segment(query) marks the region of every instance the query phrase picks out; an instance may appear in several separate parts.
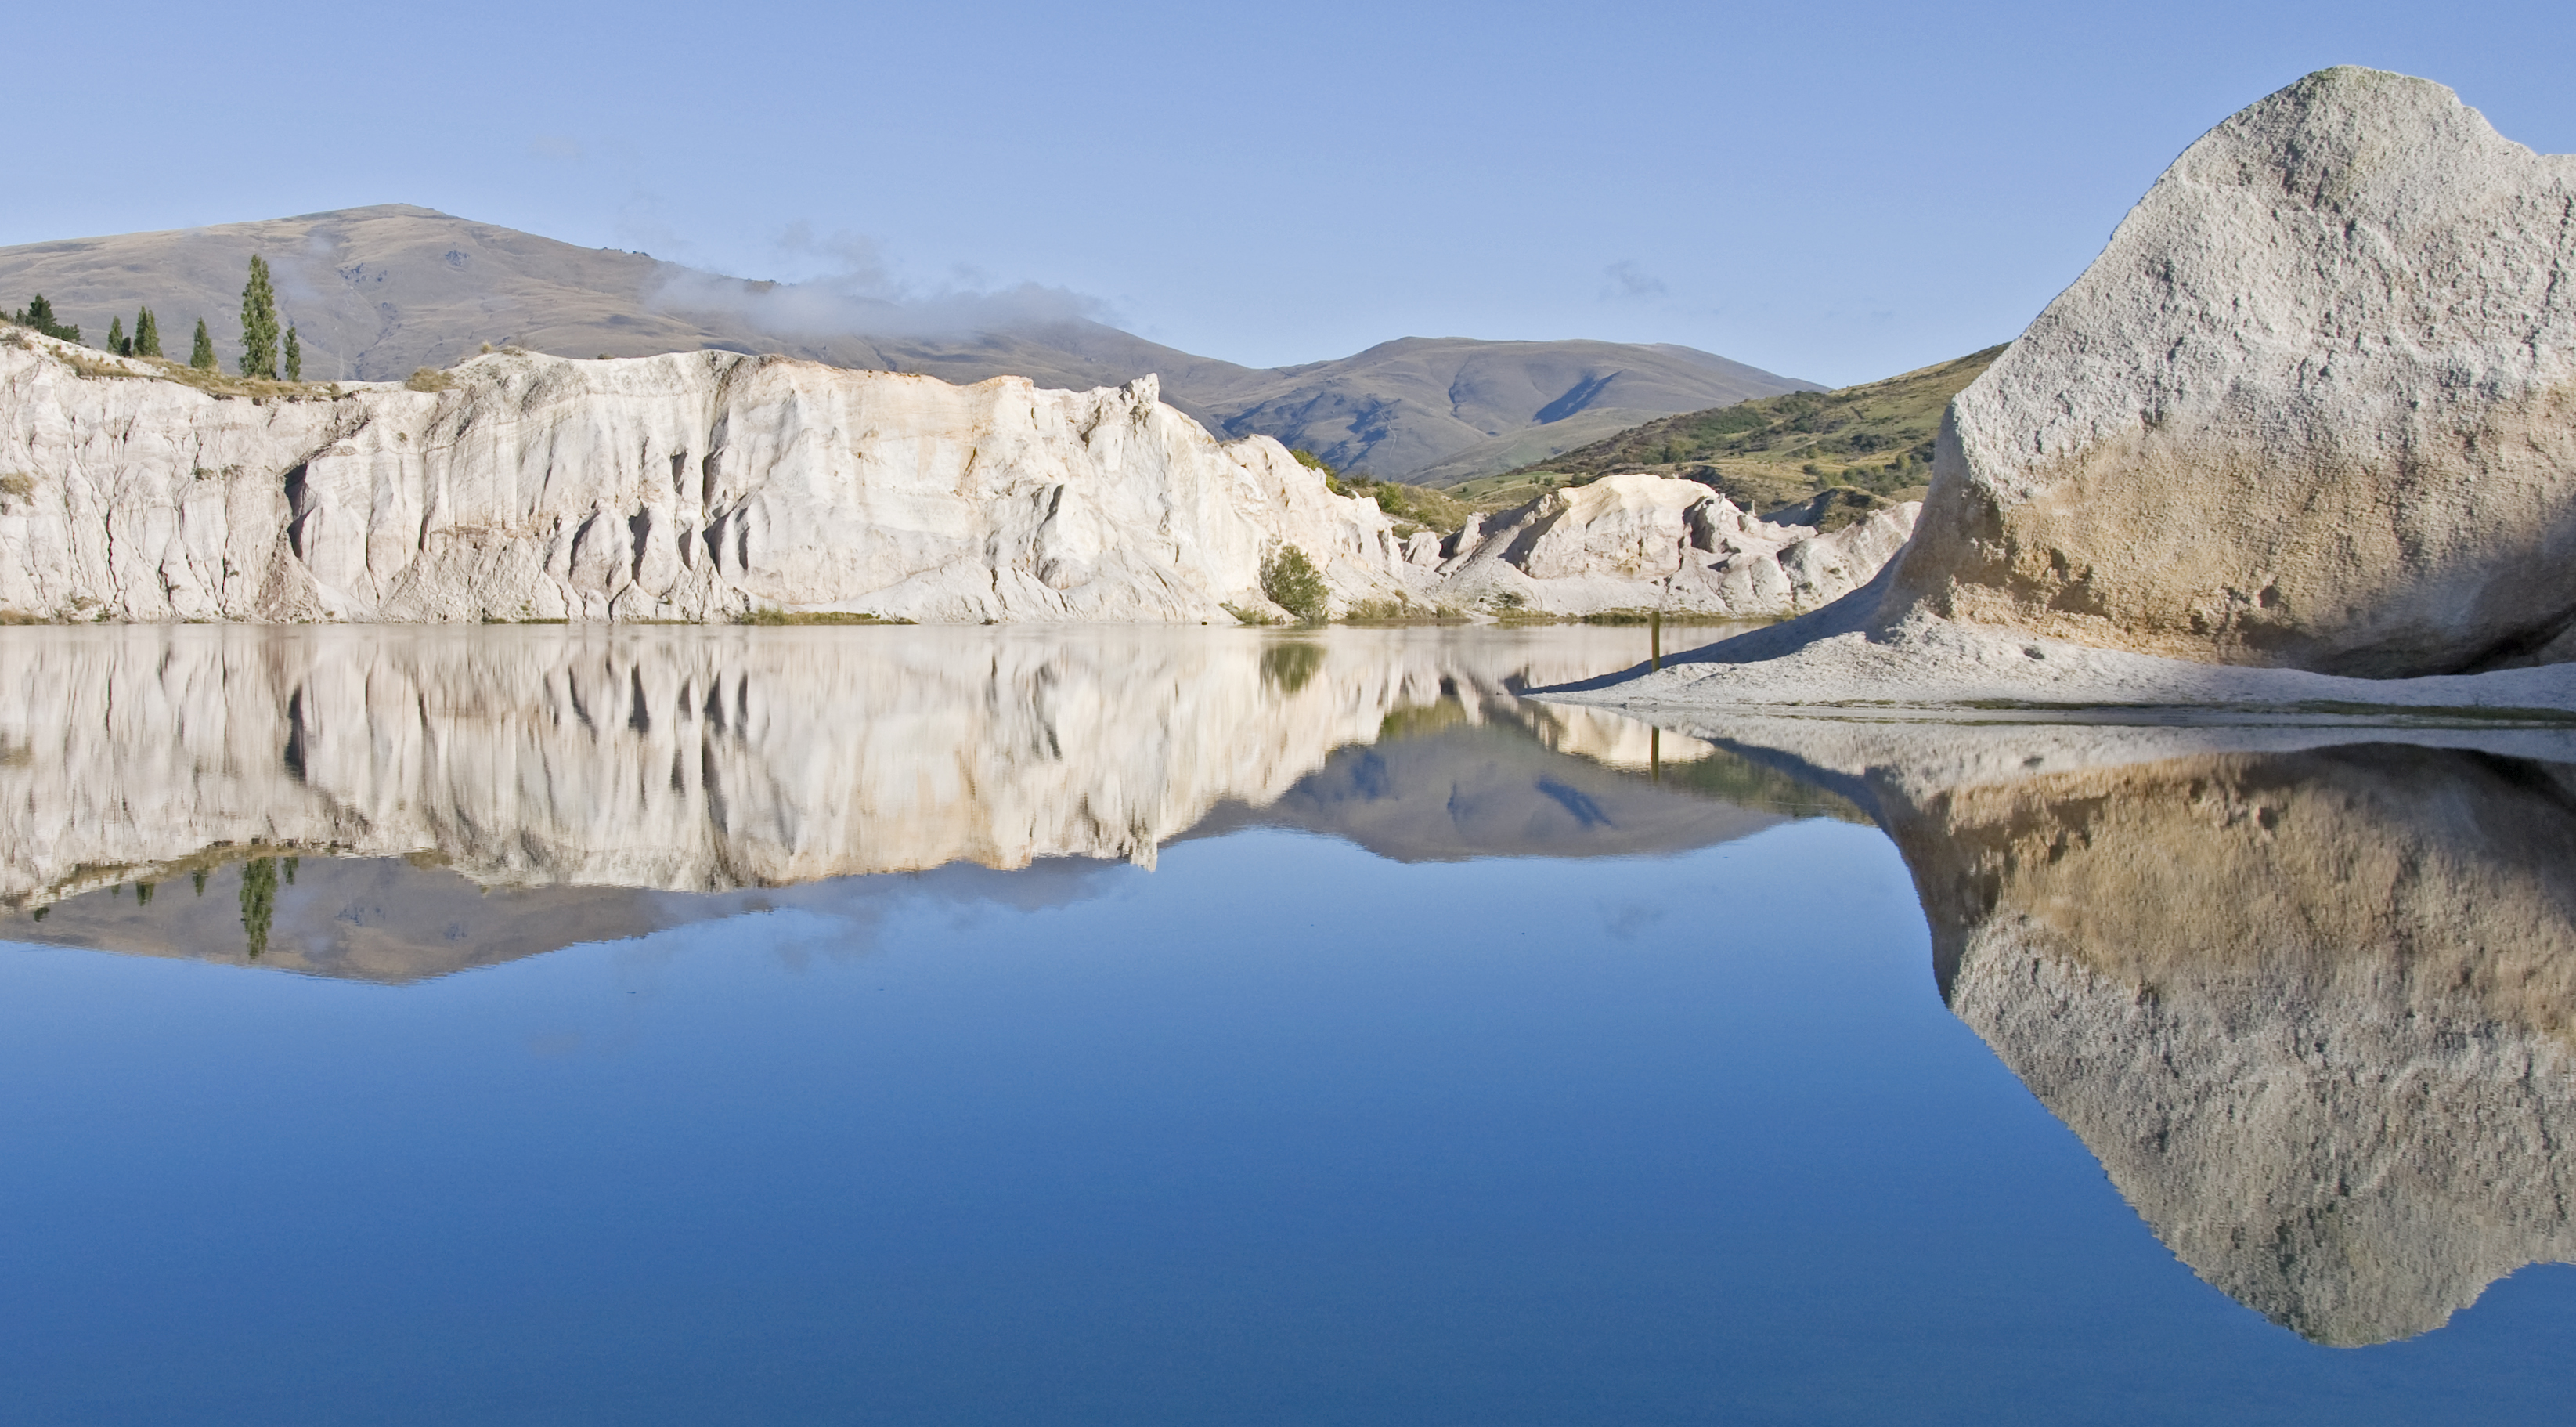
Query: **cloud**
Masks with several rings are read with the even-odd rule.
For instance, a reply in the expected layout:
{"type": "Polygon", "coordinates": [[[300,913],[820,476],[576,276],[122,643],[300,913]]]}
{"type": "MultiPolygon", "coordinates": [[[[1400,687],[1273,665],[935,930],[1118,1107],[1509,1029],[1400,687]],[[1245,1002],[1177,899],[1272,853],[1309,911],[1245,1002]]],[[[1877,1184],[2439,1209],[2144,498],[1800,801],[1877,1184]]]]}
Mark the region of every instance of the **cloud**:
{"type": "Polygon", "coordinates": [[[982,273],[960,266],[938,283],[924,286],[904,281],[879,241],[866,235],[843,232],[820,237],[801,219],[789,225],[774,243],[785,269],[809,271],[814,275],[788,282],[751,282],[673,266],[646,298],[651,305],[677,312],[728,312],[769,336],[814,338],[844,335],[928,337],[1019,331],[1078,321],[1109,321],[1114,313],[1104,300],[1064,288],[1025,282],[996,286],[982,273]]]}
{"type": "Polygon", "coordinates": [[[1639,300],[1665,296],[1669,286],[1661,279],[1649,273],[1632,259],[1622,259],[1602,269],[1605,282],[1600,294],[1600,300],[1639,300]]]}

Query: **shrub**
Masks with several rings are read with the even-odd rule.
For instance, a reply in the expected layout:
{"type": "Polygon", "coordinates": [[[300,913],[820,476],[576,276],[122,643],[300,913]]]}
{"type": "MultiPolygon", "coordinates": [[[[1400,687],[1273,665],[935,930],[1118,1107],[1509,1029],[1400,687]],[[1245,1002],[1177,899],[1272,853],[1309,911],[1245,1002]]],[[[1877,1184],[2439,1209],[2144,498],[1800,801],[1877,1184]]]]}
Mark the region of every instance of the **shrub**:
{"type": "Polygon", "coordinates": [[[447,372],[427,367],[416,368],[403,385],[411,391],[433,393],[450,390],[455,384],[454,378],[447,372]]]}
{"type": "Polygon", "coordinates": [[[1283,546],[1263,562],[1260,572],[1260,582],[1265,596],[1303,622],[1322,623],[1327,616],[1328,590],[1320,573],[1298,546],[1283,546]]]}
{"type": "Polygon", "coordinates": [[[24,473],[11,473],[6,475],[0,475],[0,496],[13,500],[23,500],[32,496],[36,487],[32,477],[24,473]]]}

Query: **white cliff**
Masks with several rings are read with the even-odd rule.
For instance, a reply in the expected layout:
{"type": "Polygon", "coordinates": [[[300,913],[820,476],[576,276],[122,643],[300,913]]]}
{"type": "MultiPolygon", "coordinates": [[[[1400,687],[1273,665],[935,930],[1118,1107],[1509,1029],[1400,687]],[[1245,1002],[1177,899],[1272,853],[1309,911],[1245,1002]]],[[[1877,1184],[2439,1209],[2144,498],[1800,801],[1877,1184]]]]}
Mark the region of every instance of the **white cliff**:
{"type": "Polygon", "coordinates": [[[1222,444],[1157,398],[1153,378],[1090,393],[1045,390],[1011,377],[962,388],[931,378],[710,351],[622,361],[573,361],[503,352],[465,362],[444,392],[365,386],[326,400],[222,398],[150,374],[152,369],[13,330],[0,354],[0,608],[28,617],[403,622],[546,619],[723,620],[754,609],[849,612],[918,620],[1228,621],[1224,606],[1264,608],[1258,573],[1265,553],[1293,544],[1319,565],[1337,603],[1401,596],[1413,574],[1375,503],[1338,496],[1267,437],[1222,444]]]}
{"type": "Polygon", "coordinates": [[[1826,602],[1873,576],[1911,529],[1911,506],[1830,535],[1753,520],[1701,486],[1623,475],[1536,502],[1442,541],[1424,532],[1402,541],[1373,500],[1341,496],[1268,437],[1223,443],[1157,398],[1154,379],[1084,393],[1042,389],[1012,377],[960,388],[936,379],[718,352],[587,362],[500,352],[463,363],[445,390],[276,388],[257,397],[210,395],[157,369],[11,329],[0,345],[0,611],[20,618],[404,623],[554,620],[720,622],[758,611],[864,614],[923,622],[1232,622],[1235,611],[1280,618],[1260,587],[1264,558],[1294,546],[1322,570],[1332,606],[1583,613],[1622,608],[1773,617],[1826,602]]]}

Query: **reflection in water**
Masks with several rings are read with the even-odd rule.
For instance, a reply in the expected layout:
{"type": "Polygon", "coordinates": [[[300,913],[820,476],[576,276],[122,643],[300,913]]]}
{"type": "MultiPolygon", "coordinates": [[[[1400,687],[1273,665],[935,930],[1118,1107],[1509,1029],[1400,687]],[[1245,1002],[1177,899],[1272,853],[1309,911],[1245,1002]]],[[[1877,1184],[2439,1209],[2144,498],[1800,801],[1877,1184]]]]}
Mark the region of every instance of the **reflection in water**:
{"type": "Polygon", "coordinates": [[[910,892],[1041,905],[1074,900],[1172,840],[1267,824],[1343,838],[1396,861],[1656,854],[1709,845],[1804,816],[1876,817],[1914,870],[1945,1000],[2084,1142],[2154,1232],[2207,1281],[2312,1340],[2358,1345],[2427,1331],[2523,1263],[2575,1259],[2576,1121],[2576,751],[2566,733],[2410,734],[2411,742],[2331,746],[2349,731],[1743,721],[1693,737],[1518,694],[1636,662],[1635,639],[1600,630],[1267,632],[1132,630],[207,630],[13,630],[0,643],[0,898],[18,910],[10,936],[398,982],[749,909],[806,906],[856,923],[910,892]]]}
{"type": "Polygon", "coordinates": [[[1634,663],[1640,634],[1589,629],[1264,632],[1141,629],[491,630],[216,628],[11,631],[0,659],[0,895],[26,913],[13,936],[400,981],[815,895],[779,891],[860,874],[1079,858],[1151,865],[1165,841],[1264,822],[1344,836],[1395,859],[1642,854],[1703,846],[1801,816],[1853,812],[1782,775],[1616,716],[1523,702],[1515,691],[1634,663]],[[154,895],[185,875],[191,896],[154,895]]]}
{"type": "Polygon", "coordinates": [[[1869,801],[1912,867],[1932,931],[1936,975],[1947,1002],[2084,1142],[2158,1237],[2206,1280],[2304,1337],[2352,1346],[2436,1329],[2494,1280],[2530,1262],[2575,1260],[2576,1098],[2576,764],[2389,743],[2264,753],[2208,753],[2137,761],[2118,730],[2084,733],[1910,730],[1871,748],[1865,735],[1775,729],[1763,742],[1869,801]],[[1995,752],[2046,745],[2021,777],[1995,752]]]}

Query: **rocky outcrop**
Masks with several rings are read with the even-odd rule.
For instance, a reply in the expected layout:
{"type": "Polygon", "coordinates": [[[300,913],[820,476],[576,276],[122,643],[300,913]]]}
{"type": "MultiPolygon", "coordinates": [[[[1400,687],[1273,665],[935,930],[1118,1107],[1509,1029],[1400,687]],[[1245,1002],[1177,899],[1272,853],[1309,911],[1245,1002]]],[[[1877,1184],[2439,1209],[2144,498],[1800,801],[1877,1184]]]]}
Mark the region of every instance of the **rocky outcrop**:
{"type": "Polygon", "coordinates": [[[28,616],[296,621],[721,620],[754,609],[862,612],[918,620],[1229,621],[1224,605],[1263,607],[1258,571],[1266,552],[1294,544],[1320,566],[1336,602],[1398,597],[1416,577],[1375,503],[1336,496],[1267,437],[1223,444],[1157,399],[1153,378],[1090,393],[1043,390],[1011,377],[962,388],[931,378],[715,352],[607,362],[496,354],[464,363],[445,392],[367,386],[328,400],[222,399],[118,361],[15,331],[0,356],[0,607],[28,616]]]}
{"type": "Polygon", "coordinates": [[[925,622],[1233,622],[1235,610],[1284,617],[1260,589],[1265,557],[1295,546],[1323,570],[1332,609],[1490,605],[1572,615],[1628,607],[1772,617],[1826,601],[1875,574],[1910,529],[1910,507],[1825,536],[1752,520],[1700,486],[1640,475],[1551,496],[1444,544],[1426,531],[1401,541],[1375,501],[1341,496],[1266,436],[1224,444],[1158,399],[1153,377],[1115,389],[1064,393],[1005,377],[962,388],[936,379],[710,351],[627,361],[573,361],[502,352],[465,363],[442,392],[374,386],[225,399],[127,362],[12,330],[0,361],[0,611],[41,619],[419,622],[574,620],[713,622],[766,610],[863,614],[925,622]]]}
{"type": "Polygon", "coordinates": [[[1827,535],[1805,526],[1772,524],[1753,517],[1703,484],[1640,473],[1622,473],[1546,494],[1516,510],[1472,521],[1446,543],[1437,597],[1449,602],[1577,615],[1613,610],[1642,610],[1768,618],[1818,608],[1866,584],[1909,538],[1919,506],[1908,504],[1877,511],[1827,535]]]}
{"type": "Polygon", "coordinates": [[[2314,74],[2239,113],[2190,146],[2119,226],[2105,251],[1949,409],[1919,530],[1879,611],[1883,621],[1917,613],[2145,654],[2376,677],[2445,674],[2576,656],[2576,285],[2576,157],[2538,155],[2503,138],[2444,87],[2395,74],[2343,67],[2314,74]]]}

